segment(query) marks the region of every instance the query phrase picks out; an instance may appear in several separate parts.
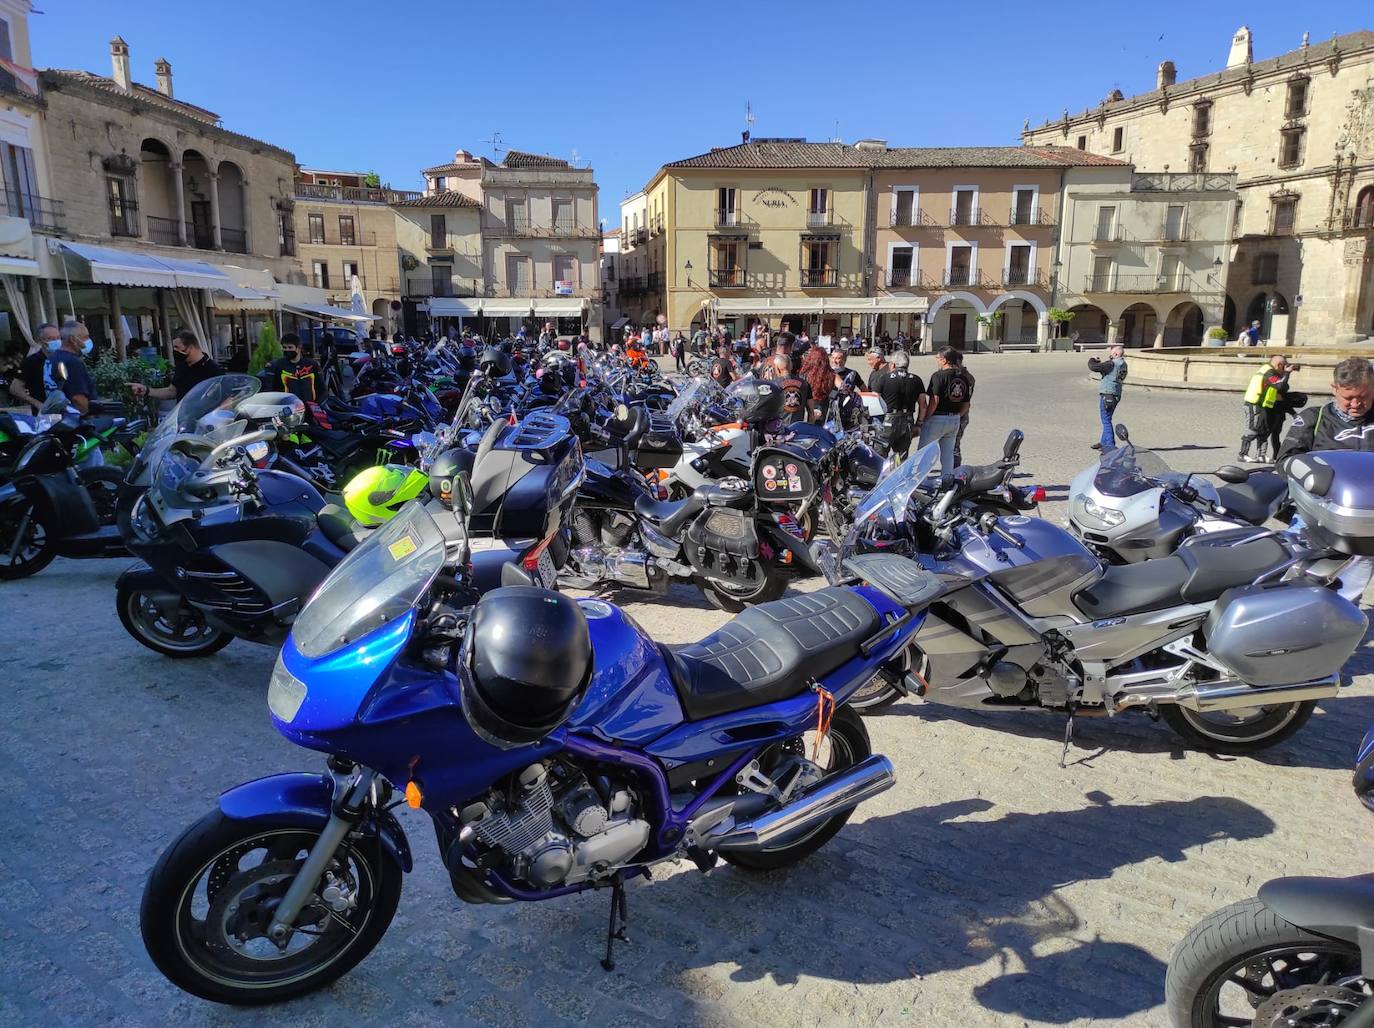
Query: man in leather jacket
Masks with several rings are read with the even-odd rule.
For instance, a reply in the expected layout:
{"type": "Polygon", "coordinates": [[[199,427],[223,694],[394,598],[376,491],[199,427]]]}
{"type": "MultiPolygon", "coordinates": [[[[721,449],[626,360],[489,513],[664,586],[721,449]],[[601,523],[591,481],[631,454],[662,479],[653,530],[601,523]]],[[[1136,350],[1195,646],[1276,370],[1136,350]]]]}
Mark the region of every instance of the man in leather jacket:
{"type": "Polygon", "coordinates": [[[1333,399],[1325,404],[1307,408],[1298,415],[1284,439],[1275,462],[1297,454],[1313,451],[1341,449],[1367,451],[1374,451],[1374,369],[1365,358],[1349,357],[1339,362],[1333,369],[1332,391],[1333,399]]]}

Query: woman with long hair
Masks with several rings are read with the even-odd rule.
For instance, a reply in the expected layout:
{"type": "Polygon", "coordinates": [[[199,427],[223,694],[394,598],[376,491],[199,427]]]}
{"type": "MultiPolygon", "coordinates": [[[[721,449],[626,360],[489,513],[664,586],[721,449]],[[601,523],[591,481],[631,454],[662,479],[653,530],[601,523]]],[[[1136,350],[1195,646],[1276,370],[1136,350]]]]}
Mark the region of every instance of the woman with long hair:
{"type": "Polygon", "coordinates": [[[834,375],[829,366],[827,354],[822,348],[813,346],[808,348],[803,355],[800,370],[801,377],[805,378],[811,389],[811,398],[809,402],[812,420],[818,422],[824,421],[830,394],[833,388],[834,375]]]}

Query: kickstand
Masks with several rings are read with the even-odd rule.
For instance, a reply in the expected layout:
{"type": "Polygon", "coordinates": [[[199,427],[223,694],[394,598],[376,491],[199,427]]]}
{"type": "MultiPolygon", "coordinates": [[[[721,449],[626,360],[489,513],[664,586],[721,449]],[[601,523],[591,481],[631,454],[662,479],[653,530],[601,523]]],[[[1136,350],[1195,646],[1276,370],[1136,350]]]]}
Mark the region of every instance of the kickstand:
{"type": "Polygon", "coordinates": [[[617,872],[612,879],[612,894],[607,935],[606,956],[601,962],[603,969],[608,972],[613,971],[616,966],[613,957],[614,941],[628,942],[625,932],[628,918],[623,872],[617,872]]]}
{"type": "Polygon", "coordinates": [[[1068,715],[1066,723],[1060,762],[1059,769],[1065,769],[1071,741],[1073,733],[1075,711],[1077,705],[1071,701],[1068,705],[1068,715]]]}

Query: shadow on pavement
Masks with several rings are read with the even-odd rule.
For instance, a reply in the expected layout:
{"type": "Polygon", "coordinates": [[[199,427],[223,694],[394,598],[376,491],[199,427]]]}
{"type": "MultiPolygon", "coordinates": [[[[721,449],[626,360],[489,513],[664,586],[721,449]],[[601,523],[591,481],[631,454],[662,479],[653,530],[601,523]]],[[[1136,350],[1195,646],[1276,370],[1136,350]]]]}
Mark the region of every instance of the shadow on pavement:
{"type": "Polygon", "coordinates": [[[1059,1024],[1076,1018],[1117,1019],[1146,1010],[1162,1002],[1164,964],[1134,944],[1100,941],[1100,926],[1087,926],[1058,891],[1070,883],[1108,879],[1121,867],[1158,857],[1170,862],[1184,861],[1187,849],[1226,840],[1254,839],[1271,833],[1275,824],[1257,808],[1228,796],[1117,806],[1103,793],[1088,793],[1085,808],[1036,814],[1010,813],[994,820],[968,819],[992,808],[990,801],[972,798],[848,824],[833,843],[797,867],[761,877],[715,871],[703,882],[693,874],[636,890],[641,906],[689,902],[697,910],[727,902],[730,922],[775,923],[780,911],[799,903],[789,920],[808,929],[801,932],[771,932],[756,945],[734,938],[715,939],[703,955],[708,963],[737,962],[734,981],[794,984],[811,975],[858,985],[917,980],[939,973],[972,968],[996,957],[1006,972],[974,987],[973,994],[986,1010],[1059,1024]],[[671,896],[680,888],[692,897],[671,896]]]}

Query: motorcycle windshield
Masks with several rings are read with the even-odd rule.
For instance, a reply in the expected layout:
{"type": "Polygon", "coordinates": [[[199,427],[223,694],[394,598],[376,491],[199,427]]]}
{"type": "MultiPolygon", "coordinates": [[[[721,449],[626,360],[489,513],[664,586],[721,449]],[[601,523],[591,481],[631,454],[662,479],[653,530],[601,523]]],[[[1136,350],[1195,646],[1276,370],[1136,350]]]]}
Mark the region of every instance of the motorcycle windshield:
{"type": "Polygon", "coordinates": [[[677,420],[682,413],[696,404],[711,405],[725,405],[725,391],[717,384],[705,378],[694,380],[687,384],[674,400],[669,405],[665,413],[670,418],[677,420]]]}
{"type": "Polygon", "coordinates": [[[1174,474],[1166,462],[1153,451],[1140,449],[1129,443],[1117,447],[1102,456],[1094,479],[1094,488],[1104,496],[1128,497],[1160,486],[1163,479],[1174,474]]]}
{"type": "Polygon", "coordinates": [[[853,552],[858,539],[879,520],[896,521],[904,519],[912,496],[931,473],[939,459],[938,445],[931,444],[912,453],[907,459],[884,476],[856,508],[853,524],[844,541],[833,558],[835,568],[825,568],[828,577],[834,582],[837,565],[853,552]]]}
{"type": "Polygon", "coordinates": [[[290,636],[297,650],[308,659],[317,659],[334,652],[405,614],[424,594],[444,566],[446,555],[445,537],[421,503],[410,503],[395,517],[348,554],[323,581],[294,622],[290,636]]]}
{"type": "Polygon", "coordinates": [[[203,419],[217,411],[232,413],[241,402],[260,391],[261,383],[257,377],[243,374],[225,374],[208,379],[192,388],[146,437],[143,447],[148,448],[158,442],[177,435],[202,434],[199,426],[203,419]]]}

